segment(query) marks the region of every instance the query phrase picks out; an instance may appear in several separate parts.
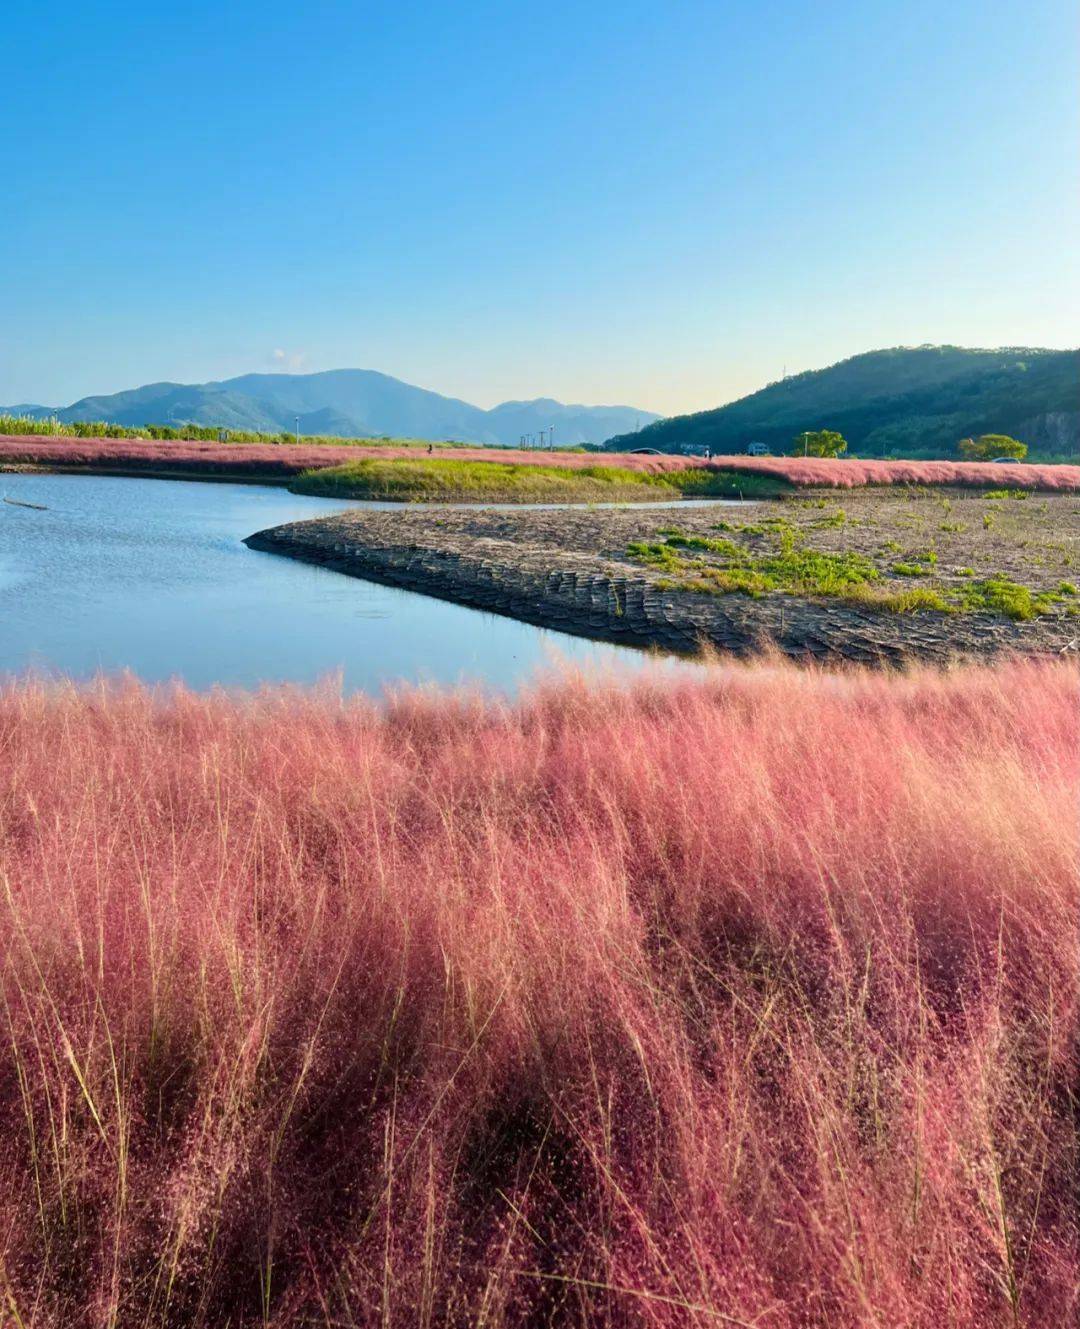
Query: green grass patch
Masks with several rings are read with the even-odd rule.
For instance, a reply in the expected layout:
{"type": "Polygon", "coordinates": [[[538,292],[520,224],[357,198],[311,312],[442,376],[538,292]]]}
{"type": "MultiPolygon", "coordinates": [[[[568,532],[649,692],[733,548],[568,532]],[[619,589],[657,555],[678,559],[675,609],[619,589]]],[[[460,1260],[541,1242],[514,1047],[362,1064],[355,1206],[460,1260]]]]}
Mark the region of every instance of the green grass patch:
{"type": "Polygon", "coordinates": [[[731,540],[685,535],[668,528],[660,541],[631,543],[626,551],[632,559],[681,576],[683,588],[722,593],[740,593],[756,596],[775,591],[808,596],[838,596],[877,580],[881,576],[874,564],[862,555],[849,552],[833,554],[800,547],[791,528],[778,530],[779,547],[774,553],[755,554],[731,540]],[[711,554],[714,560],[687,556],[686,551],[693,554],[711,554]]]}
{"type": "Polygon", "coordinates": [[[816,519],[810,523],[811,527],[820,529],[829,528],[841,528],[849,521],[846,511],[842,508],[838,508],[837,511],[827,516],[816,519]]]}
{"type": "Polygon", "coordinates": [[[916,613],[926,611],[949,613],[956,612],[955,607],[937,589],[918,587],[899,591],[880,590],[867,597],[864,602],[867,606],[884,612],[897,613],[916,613]]]}
{"type": "Polygon", "coordinates": [[[763,536],[769,534],[775,534],[782,530],[789,530],[793,531],[797,529],[786,518],[779,516],[763,518],[757,521],[749,523],[740,523],[723,520],[715,523],[714,529],[725,532],[755,536],[763,536]]]}
{"type": "Polygon", "coordinates": [[[893,575],[907,577],[926,577],[932,575],[936,567],[938,560],[937,552],[932,548],[920,553],[914,553],[909,559],[892,564],[891,571],[893,575]]]}
{"type": "Polygon", "coordinates": [[[970,583],[960,591],[959,607],[966,612],[986,612],[1004,615],[1018,621],[1028,621],[1052,612],[1065,599],[1075,594],[1075,588],[1069,592],[1061,589],[1036,592],[1003,576],[995,576],[970,583]]]}
{"type": "Polygon", "coordinates": [[[686,560],[682,558],[676,549],[668,546],[666,542],[652,542],[638,541],[629,543],[627,550],[628,556],[635,561],[651,566],[674,572],[681,571],[686,565],[686,560]]]}
{"type": "Polygon", "coordinates": [[[481,461],[424,458],[420,459],[361,459],[334,467],[305,471],[291,487],[301,493],[402,502],[475,501],[522,502],[593,502],[679,498],[680,491],[654,476],[623,468],[600,465],[580,468],[481,461]]]}
{"type": "MultiPolygon", "coordinates": [[[[854,552],[829,553],[804,547],[793,527],[783,526],[773,531],[777,547],[769,553],[754,552],[733,540],[686,534],[671,526],[660,531],[656,540],[634,542],[627,546],[628,557],[665,573],[661,587],[713,594],[740,593],[755,597],[775,592],[806,597],[837,599],[858,606],[891,613],[992,613],[1023,622],[1052,612],[1079,593],[1074,583],[1061,582],[1056,590],[1034,591],[1001,575],[976,580],[972,568],[960,568],[955,575],[972,579],[967,584],[952,588],[934,586],[903,588],[881,584],[882,572],[871,559],[854,552]]],[[[926,578],[934,574],[937,562],[936,551],[926,550],[913,562],[894,564],[890,570],[893,576],[926,578]]]]}
{"type": "Polygon", "coordinates": [[[982,497],[987,500],[996,501],[1011,500],[1020,501],[1027,500],[1030,496],[1030,491],[1019,489],[998,489],[984,492],[982,497]]]}
{"type": "Polygon", "coordinates": [[[699,468],[657,473],[605,465],[578,467],[492,461],[472,461],[438,458],[379,459],[365,458],[330,467],[304,471],[291,486],[294,492],[334,497],[410,502],[567,502],[658,501],[691,497],[773,497],[789,487],[768,477],[742,476],[699,468]]]}
{"type": "Polygon", "coordinates": [[[741,546],[730,540],[695,536],[687,536],[677,533],[666,533],[666,546],[675,549],[687,549],[715,553],[736,561],[746,555],[741,546]]]}

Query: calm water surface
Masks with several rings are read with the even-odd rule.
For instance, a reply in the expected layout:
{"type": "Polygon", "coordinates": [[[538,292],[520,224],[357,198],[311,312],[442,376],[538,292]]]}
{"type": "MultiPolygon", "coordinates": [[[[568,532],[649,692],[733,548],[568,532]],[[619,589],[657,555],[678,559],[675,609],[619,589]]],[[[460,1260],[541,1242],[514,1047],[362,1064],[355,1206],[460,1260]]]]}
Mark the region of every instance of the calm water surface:
{"type": "Polygon", "coordinates": [[[94,476],[0,474],[0,495],[48,506],[43,512],[0,503],[0,675],[34,670],[83,677],[126,669],[153,683],[178,678],[199,689],[215,684],[249,687],[272,681],[311,683],[340,672],[345,689],[376,691],[397,681],[454,683],[474,681],[509,691],[552,659],[637,669],[649,658],[636,651],[594,643],[247,549],[242,538],[268,526],[376,504],[360,504],[294,495],[273,487],[94,476]]]}

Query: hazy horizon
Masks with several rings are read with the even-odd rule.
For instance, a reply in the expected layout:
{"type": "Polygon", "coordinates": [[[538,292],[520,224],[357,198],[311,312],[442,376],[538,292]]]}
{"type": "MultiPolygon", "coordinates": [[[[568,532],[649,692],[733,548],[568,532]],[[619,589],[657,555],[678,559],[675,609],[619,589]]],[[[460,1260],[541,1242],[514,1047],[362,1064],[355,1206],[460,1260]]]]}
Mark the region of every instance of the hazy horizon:
{"type": "Polygon", "coordinates": [[[669,415],[719,406],[780,378],[873,349],[905,345],[1076,347],[1080,290],[1078,12],[1065,0],[1006,1],[991,12],[969,0],[944,9],[925,0],[868,7],[840,0],[824,12],[794,3],[630,3],[413,6],[326,4],[315,13],[242,0],[227,11],[197,0],[183,12],[102,13],[97,7],[16,0],[5,17],[11,60],[0,122],[0,160],[13,202],[0,217],[7,319],[0,330],[0,402],[59,405],[160,380],[199,383],[255,372],[365,367],[483,407],[541,396],[588,405],[621,403],[669,415]]]}
{"type": "MultiPolygon", "coordinates": [[[[1,403],[0,406],[26,405],[54,407],[58,409],[66,409],[84,397],[99,397],[156,383],[173,382],[183,386],[202,386],[211,382],[226,381],[249,374],[271,374],[302,376],[359,370],[375,372],[419,388],[429,390],[451,399],[468,400],[451,388],[442,388],[406,379],[390,371],[372,366],[350,365],[334,365],[323,368],[291,368],[273,367],[242,371],[225,379],[210,379],[198,381],[183,381],[167,377],[158,377],[138,384],[130,383],[122,387],[82,394],[68,401],[44,401],[27,397],[1,403]]],[[[804,372],[811,372],[829,367],[829,365],[811,365],[800,369],[787,368],[786,374],[749,388],[735,396],[683,411],[654,412],[662,416],[681,415],[722,406],[766,387],[783,377],[791,378],[804,372]]],[[[639,401],[573,401],[555,397],[562,405],[590,407],[633,407],[648,413],[653,409],[639,401]]],[[[546,392],[536,392],[526,396],[503,398],[492,401],[471,401],[467,403],[487,410],[516,401],[529,402],[554,395],[546,392]]],[[[1056,347],[1015,344],[1009,347],[1003,345],[995,347],[968,347],[963,349],[978,350],[1032,349],[1037,350],[1069,350],[1080,349],[1077,345],[1056,347]]],[[[912,347],[871,347],[854,355],[877,351],[901,349],[920,349],[912,347]]]]}

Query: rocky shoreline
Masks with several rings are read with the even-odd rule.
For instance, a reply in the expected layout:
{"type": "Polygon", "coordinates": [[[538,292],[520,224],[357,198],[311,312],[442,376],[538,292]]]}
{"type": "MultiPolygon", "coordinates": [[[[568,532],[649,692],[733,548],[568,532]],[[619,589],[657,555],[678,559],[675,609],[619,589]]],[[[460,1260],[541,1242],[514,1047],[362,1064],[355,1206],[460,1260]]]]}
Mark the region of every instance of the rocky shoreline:
{"type": "Polygon", "coordinates": [[[704,646],[744,656],[770,648],[795,659],[899,664],[914,658],[942,663],[958,657],[988,657],[1010,652],[1051,653],[1077,649],[1080,620],[1055,616],[1022,623],[991,614],[889,614],[836,600],[816,600],[775,593],[754,599],[741,595],[706,595],[661,584],[664,579],[626,556],[629,541],[651,538],[674,521],[686,532],[714,530],[720,517],[760,510],[712,504],[644,510],[612,509],[361,511],[258,531],[246,541],[250,548],[285,555],[351,575],[511,617],[542,627],[593,639],[692,655],[704,646]]]}

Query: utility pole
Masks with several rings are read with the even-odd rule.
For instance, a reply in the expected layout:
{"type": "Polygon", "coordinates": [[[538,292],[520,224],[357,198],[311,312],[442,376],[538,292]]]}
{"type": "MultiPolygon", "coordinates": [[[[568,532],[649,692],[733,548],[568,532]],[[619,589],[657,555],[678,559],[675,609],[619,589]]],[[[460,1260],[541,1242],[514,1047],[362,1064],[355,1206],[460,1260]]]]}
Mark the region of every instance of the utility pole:
{"type": "Polygon", "coordinates": [[[543,449],[544,445],[544,436],[545,430],[541,428],[540,433],[540,449],[543,449]]]}

